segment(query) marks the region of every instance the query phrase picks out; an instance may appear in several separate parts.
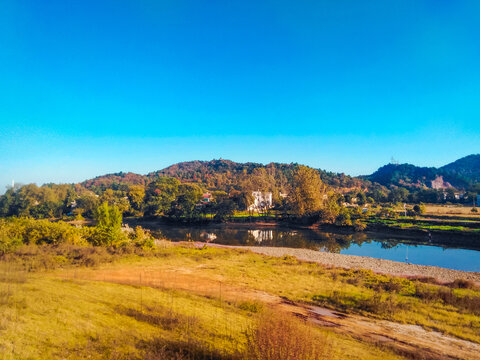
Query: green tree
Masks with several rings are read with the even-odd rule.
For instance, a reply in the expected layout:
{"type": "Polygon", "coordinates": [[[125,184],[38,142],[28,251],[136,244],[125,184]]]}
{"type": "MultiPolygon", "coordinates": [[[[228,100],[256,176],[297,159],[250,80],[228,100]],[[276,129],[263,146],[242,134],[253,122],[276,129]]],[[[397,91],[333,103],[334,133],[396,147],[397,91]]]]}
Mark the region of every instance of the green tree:
{"type": "Polygon", "coordinates": [[[92,192],[88,191],[81,195],[76,201],[77,206],[75,211],[81,215],[91,219],[95,217],[95,212],[99,204],[99,200],[97,196],[92,192]]]}
{"type": "Polygon", "coordinates": [[[6,217],[14,215],[14,210],[13,208],[15,200],[15,193],[14,189],[10,188],[11,189],[8,189],[4,195],[0,196],[0,217],[6,217]]]}
{"type": "Polygon", "coordinates": [[[178,188],[178,192],[179,194],[175,200],[171,204],[170,210],[168,212],[168,216],[178,219],[183,218],[190,220],[194,218],[199,217],[201,213],[200,207],[197,206],[201,199],[203,192],[199,186],[195,184],[180,184],[178,188]]]}
{"type": "Polygon", "coordinates": [[[171,209],[171,205],[175,200],[179,191],[180,181],[174,178],[165,177],[161,177],[156,179],[147,186],[145,200],[146,204],[145,213],[147,215],[159,215],[167,213],[171,209]]]}
{"type": "Polygon", "coordinates": [[[445,195],[446,193],[445,198],[446,202],[456,202],[455,192],[453,188],[448,188],[447,190],[446,188],[445,195]]]}
{"type": "Polygon", "coordinates": [[[97,223],[94,234],[93,243],[96,245],[106,245],[104,246],[118,245],[127,238],[123,235],[121,227],[122,223],[122,214],[118,207],[114,205],[112,206],[105,201],[96,209],[95,216],[97,223]]]}
{"type": "Polygon", "coordinates": [[[404,202],[408,201],[409,192],[407,189],[403,188],[395,188],[391,190],[391,191],[388,198],[390,202],[396,203],[397,202],[404,202]]]}
{"type": "Polygon", "coordinates": [[[216,203],[215,210],[216,214],[215,215],[215,220],[220,221],[224,221],[226,220],[233,215],[237,207],[235,203],[235,202],[230,199],[225,199],[225,200],[217,204],[216,203]]]}

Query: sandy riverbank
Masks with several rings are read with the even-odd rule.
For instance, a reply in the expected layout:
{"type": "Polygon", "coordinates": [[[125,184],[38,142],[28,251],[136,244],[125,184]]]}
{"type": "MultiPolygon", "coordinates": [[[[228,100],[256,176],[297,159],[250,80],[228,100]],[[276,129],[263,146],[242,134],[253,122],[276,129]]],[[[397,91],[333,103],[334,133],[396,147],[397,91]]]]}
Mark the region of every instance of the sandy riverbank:
{"type": "Polygon", "coordinates": [[[297,248],[271,247],[230,246],[214,244],[208,246],[246,249],[256,253],[263,254],[269,256],[280,257],[288,255],[294,256],[300,260],[306,261],[317,262],[326,265],[347,268],[357,268],[370,269],[376,272],[400,276],[415,276],[432,277],[444,282],[450,282],[456,279],[464,279],[474,281],[480,283],[480,272],[468,272],[455,270],[432,266],[409,264],[406,263],[368,257],[322,252],[313,250],[297,248]]]}

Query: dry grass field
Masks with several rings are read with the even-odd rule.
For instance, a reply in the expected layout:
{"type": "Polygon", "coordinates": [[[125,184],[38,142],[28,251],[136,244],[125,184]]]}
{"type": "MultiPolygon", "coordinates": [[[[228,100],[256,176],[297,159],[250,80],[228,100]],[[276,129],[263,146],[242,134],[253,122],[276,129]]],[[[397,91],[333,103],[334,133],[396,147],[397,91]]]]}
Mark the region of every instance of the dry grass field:
{"type": "Polygon", "coordinates": [[[472,217],[480,219],[480,212],[476,213],[472,211],[472,206],[454,205],[430,205],[426,204],[425,207],[425,215],[447,216],[456,217],[472,217]]]}
{"type": "Polygon", "coordinates": [[[26,247],[0,262],[0,350],[3,359],[180,359],[396,359],[420,357],[424,359],[480,359],[480,290],[471,281],[439,285],[428,279],[406,279],[377,274],[366,270],[349,270],[300,261],[292,256],[272,257],[255,254],[244,250],[199,248],[187,244],[182,246],[164,246],[154,251],[135,254],[110,253],[99,247],[26,247]]]}

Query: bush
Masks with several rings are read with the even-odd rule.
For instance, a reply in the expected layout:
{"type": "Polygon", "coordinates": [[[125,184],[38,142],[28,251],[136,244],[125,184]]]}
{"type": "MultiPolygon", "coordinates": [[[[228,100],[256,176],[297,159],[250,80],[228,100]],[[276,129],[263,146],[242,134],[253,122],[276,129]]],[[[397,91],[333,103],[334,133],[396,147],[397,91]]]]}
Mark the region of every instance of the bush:
{"type": "Polygon", "coordinates": [[[6,254],[14,251],[23,244],[22,240],[20,238],[14,237],[12,238],[5,234],[0,230],[0,255],[6,254]]]}
{"type": "Polygon", "coordinates": [[[335,220],[335,224],[339,226],[351,226],[352,224],[351,218],[350,214],[346,211],[342,211],[336,218],[335,220]]]}
{"type": "Polygon", "coordinates": [[[407,216],[412,217],[414,217],[418,215],[418,214],[415,210],[409,209],[407,209],[407,216]]]}
{"type": "Polygon", "coordinates": [[[354,223],[354,227],[355,231],[360,232],[365,230],[367,226],[366,224],[357,220],[354,223]]]}
{"type": "Polygon", "coordinates": [[[385,208],[387,207],[383,208],[378,212],[378,214],[380,217],[396,219],[399,216],[397,212],[391,208],[385,208]]]}
{"type": "Polygon", "coordinates": [[[86,239],[82,228],[75,227],[62,221],[55,222],[51,222],[47,220],[37,220],[25,218],[9,218],[0,220],[0,247],[4,253],[12,251],[22,244],[36,244],[34,245],[47,244],[55,245],[62,244],[86,245],[86,239]]]}
{"type": "Polygon", "coordinates": [[[154,245],[154,239],[148,230],[146,230],[139,226],[137,226],[134,231],[131,235],[132,243],[136,246],[143,248],[152,248],[154,245]]]}
{"type": "Polygon", "coordinates": [[[387,316],[391,316],[400,310],[405,308],[409,305],[399,302],[395,296],[387,294],[382,291],[377,291],[374,295],[359,299],[357,302],[357,308],[368,312],[374,314],[382,315],[387,316]]]}
{"type": "Polygon", "coordinates": [[[477,208],[472,208],[471,211],[473,213],[477,213],[478,212],[477,208]]]}
{"type": "MultiPolygon", "coordinates": [[[[89,244],[100,246],[105,246],[124,247],[131,245],[135,248],[149,249],[154,247],[154,239],[149,232],[138,226],[129,234],[122,231],[121,224],[121,218],[112,219],[112,214],[101,215],[107,217],[107,220],[102,219],[97,227],[84,227],[71,225],[62,221],[54,222],[47,220],[38,220],[26,218],[16,218],[0,219],[0,255],[13,252],[22,245],[52,245],[56,246],[63,245],[70,245],[85,246],[89,244]]],[[[118,215],[114,213],[114,218],[118,215]]]]}
{"type": "Polygon", "coordinates": [[[425,205],[421,204],[420,205],[416,205],[413,207],[413,211],[418,215],[424,214],[425,212],[425,205]]]}
{"type": "Polygon", "coordinates": [[[243,301],[238,304],[238,308],[243,309],[241,310],[247,311],[253,313],[258,313],[262,311],[263,309],[263,305],[261,302],[253,301],[243,301]]]}
{"type": "Polygon", "coordinates": [[[329,350],[326,338],[320,333],[290,315],[280,313],[280,314],[267,311],[259,316],[256,327],[247,331],[247,350],[244,358],[252,360],[295,360],[300,359],[304,360],[325,359],[329,358],[329,350]]]}
{"type": "Polygon", "coordinates": [[[470,280],[461,279],[457,279],[447,285],[453,288],[468,289],[477,289],[478,287],[474,282],[470,280]]]}

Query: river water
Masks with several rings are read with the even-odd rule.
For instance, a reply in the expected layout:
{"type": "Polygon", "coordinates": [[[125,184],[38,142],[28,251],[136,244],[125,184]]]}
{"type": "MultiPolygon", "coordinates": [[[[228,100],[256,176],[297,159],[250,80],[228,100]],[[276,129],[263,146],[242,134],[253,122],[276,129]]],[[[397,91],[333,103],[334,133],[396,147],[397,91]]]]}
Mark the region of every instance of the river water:
{"type": "MultiPolygon", "coordinates": [[[[268,246],[302,248],[345,254],[365,256],[423,265],[430,265],[465,271],[475,271],[480,272],[480,250],[462,245],[461,238],[455,248],[443,245],[436,240],[434,235],[431,239],[421,236],[404,238],[370,232],[364,233],[345,234],[306,229],[296,229],[281,227],[244,226],[226,225],[187,226],[155,224],[151,229],[155,236],[162,236],[172,241],[184,241],[190,239],[194,241],[201,241],[229,245],[268,246]]],[[[150,227],[142,224],[146,228],[150,227]]]]}

